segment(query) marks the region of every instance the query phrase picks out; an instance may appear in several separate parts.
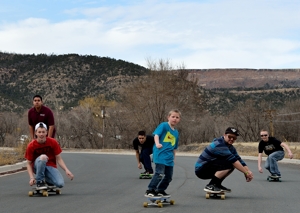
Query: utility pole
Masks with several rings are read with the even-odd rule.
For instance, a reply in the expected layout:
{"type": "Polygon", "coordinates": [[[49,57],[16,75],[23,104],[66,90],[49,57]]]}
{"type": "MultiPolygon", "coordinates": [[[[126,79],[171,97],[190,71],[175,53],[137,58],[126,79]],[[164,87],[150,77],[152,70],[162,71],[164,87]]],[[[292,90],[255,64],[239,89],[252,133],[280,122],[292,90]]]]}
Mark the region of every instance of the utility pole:
{"type": "Polygon", "coordinates": [[[104,149],[104,138],[105,124],[105,106],[101,106],[101,116],[103,121],[102,124],[103,124],[102,129],[103,127],[102,132],[102,149],[104,149]]]}
{"type": "Polygon", "coordinates": [[[270,135],[273,136],[274,136],[274,133],[273,120],[274,115],[272,115],[276,113],[276,110],[273,110],[269,109],[264,111],[266,113],[266,117],[269,121],[270,129],[270,135]]]}

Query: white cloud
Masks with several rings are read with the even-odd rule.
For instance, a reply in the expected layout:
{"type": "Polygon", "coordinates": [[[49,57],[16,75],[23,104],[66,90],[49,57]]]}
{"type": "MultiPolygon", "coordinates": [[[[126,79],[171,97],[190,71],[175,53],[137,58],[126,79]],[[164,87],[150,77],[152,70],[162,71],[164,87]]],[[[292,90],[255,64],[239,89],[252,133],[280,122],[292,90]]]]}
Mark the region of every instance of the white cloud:
{"type": "Polygon", "coordinates": [[[88,54],[110,57],[144,65],[146,57],[171,59],[175,63],[185,63],[187,68],[300,68],[300,41],[298,36],[300,27],[300,17],[299,13],[300,5],[295,1],[273,0],[275,1],[261,0],[245,1],[231,0],[201,2],[175,1],[161,2],[145,1],[136,3],[118,4],[92,7],[95,3],[90,4],[90,8],[86,4],[81,7],[72,7],[62,10],[70,19],[54,20],[47,18],[33,18],[33,15],[17,22],[7,22],[0,23],[0,46],[2,51],[21,53],[44,53],[65,54],[69,53],[88,54]]]}

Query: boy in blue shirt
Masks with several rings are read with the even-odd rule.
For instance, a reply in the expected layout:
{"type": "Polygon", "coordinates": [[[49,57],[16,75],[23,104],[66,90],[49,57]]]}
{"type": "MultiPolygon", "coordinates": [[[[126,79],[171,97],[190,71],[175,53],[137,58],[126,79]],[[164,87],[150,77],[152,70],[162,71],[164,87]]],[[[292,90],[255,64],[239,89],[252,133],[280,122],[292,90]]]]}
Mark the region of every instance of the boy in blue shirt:
{"type": "Polygon", "coordinates": [[[166,197],[170,195],[165,192],[169,184],[172,180],[174,163],[175,157],[175,153],[178,146],[179,133],[174,127],[180,122],[181,114],[179,110],[171,110],[168,115],[168,122],[163,122],[157,127],[153,133],[154,137],[155,145],[153,148],[153,161],[156,165],[155,172],[150,183],[149,184],[146,193],[147,196],[159,196],[166,197]]]}

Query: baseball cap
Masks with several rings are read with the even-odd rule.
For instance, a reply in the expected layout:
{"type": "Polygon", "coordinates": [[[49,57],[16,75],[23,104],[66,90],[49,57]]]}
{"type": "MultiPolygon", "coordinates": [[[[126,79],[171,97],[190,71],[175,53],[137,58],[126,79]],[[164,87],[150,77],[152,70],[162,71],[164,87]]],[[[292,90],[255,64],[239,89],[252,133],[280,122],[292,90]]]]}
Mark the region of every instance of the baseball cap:
{"type": "Polygon", "coordinates": [[[42,123],[44,122],[40,122],[38,123],[37,123],[35,127],[35,131],[39,128],[45,128],[47,131],[47,127],[46,124],[42,123]]]}
{"type": "Polygon", "coordinates": [[[228,127],[225,132],[225,134],[233,134],[237,136],[239,136],[239,132],[236,128],[232,127],[228,127]]]}

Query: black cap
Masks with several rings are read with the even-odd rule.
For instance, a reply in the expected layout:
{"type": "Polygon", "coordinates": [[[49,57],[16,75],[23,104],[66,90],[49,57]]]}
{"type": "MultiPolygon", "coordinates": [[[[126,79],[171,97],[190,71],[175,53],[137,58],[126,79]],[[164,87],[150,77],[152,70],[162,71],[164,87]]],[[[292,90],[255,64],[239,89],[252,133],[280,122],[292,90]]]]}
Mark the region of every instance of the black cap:
{"type": "Polygon", "coordinates": [[[239,132],[236,128],[232,127],[228,127],[225,132],[225,134],[233,134],[237,136],[239,136],[239,132]]]}

